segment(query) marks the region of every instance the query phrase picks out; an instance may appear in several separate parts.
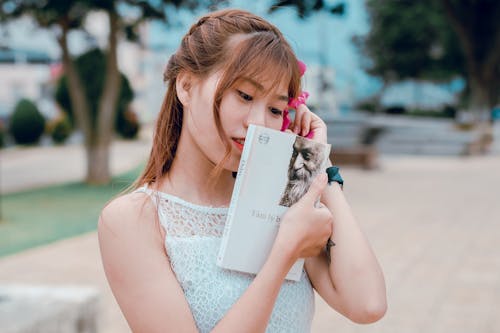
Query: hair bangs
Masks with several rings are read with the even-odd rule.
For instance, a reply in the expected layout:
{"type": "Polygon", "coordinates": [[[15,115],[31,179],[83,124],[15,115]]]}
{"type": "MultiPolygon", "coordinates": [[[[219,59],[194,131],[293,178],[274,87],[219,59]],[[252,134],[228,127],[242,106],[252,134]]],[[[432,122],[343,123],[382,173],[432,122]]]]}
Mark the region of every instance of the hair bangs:
{"type": "Polygon", "coordinates": [[[259,31],[239,38],[238,42],[228,44],[233,44],[228,51],[230,58],[227,66],[225,70],[223,89],[228,88],[239,79],[244,78],[249,78],[257,82],[270,82],[269,90],[263,93],[269,94],[275,91],[283,82],[288,89],[287,93],[290,98],[297,97],[300,91],[300,73],[296,58],[288,44],[283,43],[274,33],[266,31],[259,31]]]}

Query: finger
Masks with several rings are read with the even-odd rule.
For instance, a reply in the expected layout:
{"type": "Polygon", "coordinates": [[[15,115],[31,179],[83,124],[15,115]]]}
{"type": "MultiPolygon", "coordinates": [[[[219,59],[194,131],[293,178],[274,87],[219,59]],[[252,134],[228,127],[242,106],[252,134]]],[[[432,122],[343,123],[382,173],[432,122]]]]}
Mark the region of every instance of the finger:
{"type": "Polygon", "coordinates": [[[311,112],[307,111],[306,111],[303,116],[301,120],[301,136],[306,136],[310,131],[311,120],[312,120],[311,112]]]}
{"type": "Polygon", "coordinates": [[[297,109],[296,111],[295,109],[295,115],[293,123],[293,127],[292,129],[295,134],[299,134],[300,132],[301,121],[303,113],[297,109]]]}
{"type": "Polygon", "coordinates": [[[301,200],[302,201],[306,202],[311,205],[313,205],[320,196],[324,190],[326,186],[327,182],[327,177],[326,173],[322,173],[315,177],[308,190],[301,200]]]}

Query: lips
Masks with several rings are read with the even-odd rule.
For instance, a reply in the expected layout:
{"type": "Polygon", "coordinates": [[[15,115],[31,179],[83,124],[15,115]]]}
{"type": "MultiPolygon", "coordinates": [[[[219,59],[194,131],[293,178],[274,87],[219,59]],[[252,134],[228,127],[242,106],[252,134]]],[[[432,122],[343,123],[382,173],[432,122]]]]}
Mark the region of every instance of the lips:
{"type": "Polygon", "coordinates": [[[244,146],[245,139],[243,138],[232,138],[232,141],[238,150],[242,151],[244,146]]]}

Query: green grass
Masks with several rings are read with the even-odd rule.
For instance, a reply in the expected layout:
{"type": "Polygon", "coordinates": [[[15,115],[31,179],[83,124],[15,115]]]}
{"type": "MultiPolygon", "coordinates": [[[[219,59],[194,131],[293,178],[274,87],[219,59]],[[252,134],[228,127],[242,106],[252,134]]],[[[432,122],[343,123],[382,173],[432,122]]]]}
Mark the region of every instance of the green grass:
{"type": "Polygon", "coordinates": [[[101,210],[107,201],[130,185],[138,177],[143,165],[123,175],[113,178],[111,185],[101,186],[93,186],[82,183],[72,183],[10,194],[2,196],[0,201],[1,207],[0,236],[0,256],[11,254],[33,247],[96,230],[98,217],[101,210]]]}

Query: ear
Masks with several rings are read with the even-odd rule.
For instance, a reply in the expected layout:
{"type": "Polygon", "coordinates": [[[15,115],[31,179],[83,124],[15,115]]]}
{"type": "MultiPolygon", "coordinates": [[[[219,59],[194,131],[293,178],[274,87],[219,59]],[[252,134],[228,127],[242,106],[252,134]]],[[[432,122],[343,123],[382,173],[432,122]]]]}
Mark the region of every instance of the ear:
{"type": "Polygon", "coordinates": [[[190,101],[192,87],[194,78],[192,74],[188,72],[184,71],[183,71],[178,74],[178,75],[176,79],[176,92],[179,100],[183,105],[185,107],[189,105],[190,101]]]}

